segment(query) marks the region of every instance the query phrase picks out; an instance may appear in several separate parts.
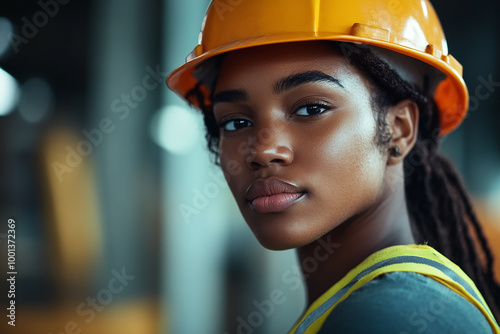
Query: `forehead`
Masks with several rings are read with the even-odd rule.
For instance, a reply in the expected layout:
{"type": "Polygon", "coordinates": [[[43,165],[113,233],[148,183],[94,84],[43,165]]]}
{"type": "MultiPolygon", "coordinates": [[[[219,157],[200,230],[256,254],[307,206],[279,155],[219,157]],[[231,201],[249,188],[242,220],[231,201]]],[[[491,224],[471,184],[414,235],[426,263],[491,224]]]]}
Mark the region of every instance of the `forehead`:
{"type": "Polygon", "coordinates": [[[234,51],[227,54],[222,61],[219,71],[214,93],[222,90],[240,88],[235,86],[261,82],[278,80],[285,76],[295,73],[309,71],[319,71],[340,79],[347,84],[359,84],[359,80],[364,81],[363,75],[353,66],[349,63],[339,49],[331,42],[314,41],[308,42],[284,43],[250,48],[234,51]]]}

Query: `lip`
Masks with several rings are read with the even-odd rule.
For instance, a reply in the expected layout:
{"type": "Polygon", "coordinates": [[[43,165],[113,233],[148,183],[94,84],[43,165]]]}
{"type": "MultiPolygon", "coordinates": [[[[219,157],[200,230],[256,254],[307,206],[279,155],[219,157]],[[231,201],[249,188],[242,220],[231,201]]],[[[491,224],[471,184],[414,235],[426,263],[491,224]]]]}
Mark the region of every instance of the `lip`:
{"type": "Polygon", "coordinates": [[[262,213],[281,212],[301,199],[305,196],[305,191],[290,183],[274,178],[259,180],[254,181],[246,191],[246,199],[252,210],[258,213],[262,213]]]}

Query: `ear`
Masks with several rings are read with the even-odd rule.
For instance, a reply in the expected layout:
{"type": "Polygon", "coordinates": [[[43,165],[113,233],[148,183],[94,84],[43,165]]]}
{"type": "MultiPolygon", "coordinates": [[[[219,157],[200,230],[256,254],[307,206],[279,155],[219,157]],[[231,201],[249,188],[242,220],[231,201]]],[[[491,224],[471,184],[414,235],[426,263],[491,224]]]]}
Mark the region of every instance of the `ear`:
{"type": "Polygon", "coordinates": [[[391,127],[392,133],[392,138],[389,144],[389,149],[398,145],[401,155],[397,157],[392,155],[388,151],[388,156],[387,165],[394,165],[400,163],[412,149],[417,139],[419,112],[417,104],[413,100],[405,99],[389,109],[386,118],[387,124],[391,127]]]}

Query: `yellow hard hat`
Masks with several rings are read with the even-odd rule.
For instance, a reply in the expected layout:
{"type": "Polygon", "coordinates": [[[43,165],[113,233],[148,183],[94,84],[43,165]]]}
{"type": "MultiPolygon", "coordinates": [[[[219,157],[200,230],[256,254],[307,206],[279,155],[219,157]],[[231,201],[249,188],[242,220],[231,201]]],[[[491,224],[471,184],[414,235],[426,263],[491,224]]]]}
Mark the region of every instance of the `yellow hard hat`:
{"type": "MultiPolygon", "coordinates": [[[[209,6],[203,24],[198,44],[188,56],[185,64],[173,71],[167,79],[168,86],[183,98],[200,82],[194,72],[201,63],[217,55],[234,50],[256,46],[271,44],[301,41],[324,40],[362,43],[394,51],[421,61],[428,64],[445,74],[445,80],[440,81],[434,93],[434,98],[440,113],[441,135],[445,135],[455,129],[465,117],[469,101],[468,91],[462,76],[462,66],[448,51],[446,39],[439,20],[434,9],[428,0],[249,0],[214,0],[209,6]]],[[[200,89],[204,93],[206,102],[210,103],[209,87],[202,84],[200,89]]],[[[193,99],[191,103],[199,107],[198,102],[193,99]]]]}

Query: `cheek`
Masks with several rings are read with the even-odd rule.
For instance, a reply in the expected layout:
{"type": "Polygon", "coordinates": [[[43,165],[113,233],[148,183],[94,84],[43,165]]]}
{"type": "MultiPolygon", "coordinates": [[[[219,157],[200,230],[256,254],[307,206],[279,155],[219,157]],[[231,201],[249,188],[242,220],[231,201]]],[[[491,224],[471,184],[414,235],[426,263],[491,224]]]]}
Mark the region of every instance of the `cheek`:
{"type": "Polygon", "coordinates": [[[306,152],[312,169],[310,173],[316,175],[314,183],[321,186],[319,195],[325,208],[335,206],[336,212],[341,220],[362,211],[374,202],[381,191],[383,182],[384,168],[383,160],[379,150],[374,143],[375,129],[374,119],[363,117],[356,118],[352,117],[349,119],[345,119],[338,123],[343,126],[323,132],[331,135],[319,138],[309,145],[312,149],[306,152]]]}
{"type": "Polygon", "coordinates": [[[246,155],[245,153],[248,149],[244,142],[238,145],[225,142],[219,146],[220,165],[230,189],[235,197],[242,190],[239,188],[244,188],[245,181],[244,176],[244,171],[246,167],[246,163],[245,159],[246,155]]]}

